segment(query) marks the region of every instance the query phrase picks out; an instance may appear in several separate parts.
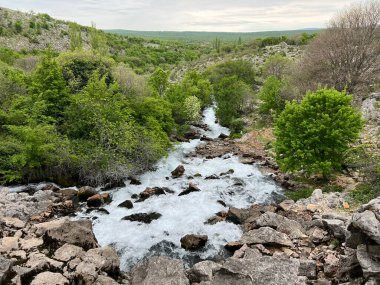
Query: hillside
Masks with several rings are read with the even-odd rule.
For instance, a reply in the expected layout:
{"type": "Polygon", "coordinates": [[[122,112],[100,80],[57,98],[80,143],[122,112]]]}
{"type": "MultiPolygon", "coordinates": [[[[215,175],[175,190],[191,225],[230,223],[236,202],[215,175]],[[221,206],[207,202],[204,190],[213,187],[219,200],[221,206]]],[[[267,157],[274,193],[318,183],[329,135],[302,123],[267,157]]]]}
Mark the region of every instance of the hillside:
{"type": "Polygon", "coordinates": [[[195,42],[208,42],[212,41],[217,38],[225,42],[232,43],[237,43],[239,39],[243,42],[249,42],[259,38],[276,37],[284,36],[289,37],[293,37],[301,35],[302,33],[306,33],[310,34],[319,32],[321,29],[313,29],[278,31],[272,31],[254,32],[244,33],[222,32],[203,32],[185,31],[181,32],[171,31],[137,31],[117,29],[111,30],[105,30],[105,32],[112,33],[129,36],[134,36],[149,39],[182,40],[180,41],[195,42]]]}

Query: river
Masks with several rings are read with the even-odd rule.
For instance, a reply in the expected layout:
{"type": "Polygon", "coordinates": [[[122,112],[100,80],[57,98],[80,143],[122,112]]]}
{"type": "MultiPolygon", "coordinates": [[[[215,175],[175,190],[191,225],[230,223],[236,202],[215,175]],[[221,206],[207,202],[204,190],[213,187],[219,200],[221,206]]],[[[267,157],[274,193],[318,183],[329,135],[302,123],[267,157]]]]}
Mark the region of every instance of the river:
{"type": "MultiPolygon", "coordinates": [[[[94,232],[101,245],[113,245],[121,257],[121,268],[126,271],[145,256],[156,254],[163,254],[182,259],[189,264],[199,259],[212,259],[224,254],[223,247],[227,242],[239,239],[242,233],[240,227],[232,223],[220,222],[214,225],[204,223],[216,213],[229,210],[216,201],[221,200],[229,206],[242,208],[247,207],[254,203],[265,203],[271,201],[271,195],[275,192],[281,192],[281,188],[275,184],[272,180],[260,173],[257,166],[241,164],[238,157],[230,154],[220,158],[210,159],[188,156],[196,147],[204,142],[196,139],[189,142],[177,144],[170,154],[158,163],[155,171],[148,172],[140,176],[141,185],[130,185],[111,191],[113,198],[113,202],[105,207],[109,215],[94,212],[90,215],[94,216],[94,232]],[[146,187],[167,187],[176,193],[154,196],[142,202],[136,202],[131,210],[117,206],[125,200],[131,199],[131,195],[141,193],[146,187]],[[204,250],[195,252],[188,252],[180,247],[180,238],[187,234],[206,234],[209,239],[204,250]],[[136,213],[149,213],[156,212],[162,215],[159,219],[153,221],[149,224],[121,220],[125,216],[136,213]],[[202,191],[183,196],[177,195],[188,187],[189,181],[197,185],[202,191]],[[185,176],[175,179],[165,177],[171,177],[171,171],[181,164],[185,167],[185,176]],[[231,169],[235,170],[233,174],[222,176],[218,179],[205,180],[204,177],[229,171],[231,169]],[[200,173],[202,177],[193,176],[200,173]],[[195,177],[189,180],[189,176],[195,177]]],[[[221,133],[228,134],[229,130],[221,126],[215,122],[215,108],[209,108],[204,111],[203,122],[209,126],[209,131],[202,131],[205,136],[216,139],[221,133]]]]}

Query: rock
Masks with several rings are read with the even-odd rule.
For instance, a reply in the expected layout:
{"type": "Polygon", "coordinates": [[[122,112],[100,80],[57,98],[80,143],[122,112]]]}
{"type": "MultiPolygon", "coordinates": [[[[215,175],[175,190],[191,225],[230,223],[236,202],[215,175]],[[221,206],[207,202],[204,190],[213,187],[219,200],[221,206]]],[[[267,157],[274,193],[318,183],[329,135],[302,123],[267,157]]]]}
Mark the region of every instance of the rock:
{"type": "Polygon", "coordinates": [[[190,285],[188,278],[186,277],[185,270],[183,264],[181,260],[172,259],[167,257],[157,257],[159,256],[145,259],[134,267],[131,272],[131,284],[142,285],[190,285]]]}
{"type": "Polygon", "coordinates": [[[63,263],[50,258],[49,258],[43,254],[38,252],[34,252],[30,254],[29,253],[29,258],[25,264],[26,267],[30,268],[33,273],[36,274],[44,271],[47,269],[54,271],[60,270],[63,266],[63,263]]]}
{"type": "Polygon", "coordinates": [[[106,276],[98,276],[98,277],[94,283],[90,285],[118,285],[121,284],[117,282],[111,278],[106,276]]]}
{"type": "Polygon", "coordinates": [[[369,278],[371,277],[380,278],[380,245],[368,245],[370,246],[363,245],[359,245],[357,249],[357,258],[362,268],[364,277],[369,278]]]}
{"type": "Polygon", "coordinates": [[[305,276],[309,279],[316,279],[317,277],[317,270],[316,263],[314,260],[300,259],[299,273],[297,274],[300,276],[305,276]]]}
{"type": "Polygon", "coordinates": [[[223,140],[228,138],[229,136],[223,133],[221,133],[218,137],[218,138],[223,140]]]}
{"type": "Polygon", "coordinates": [[[188,250],[192,251],[197,250],[205,246],[206,242],[207,244],[208,236],[206,235],[198,235],[191,234],[183,236],[180,241],[181,243],[181,247],[187,250],[188,250]]]}
{"type": "Polygon", "coordinates": [[[255,248],[247,248],[244,253],[244,257],[242,258],[247,259],[257,259],[263,256],[262,255],[262,254],[259,249],[255,248]]]}
{"type": "Polygon", "coordinates": [[[153,196],[165,195],[165,189],[163,188],[158,187],[150,188],[149,187],[144,190],[144,191],[139,194],[139,199],[135,202],[140,202],[144,201],[149,198],[153,196]]]}
{"type": "Polygon", "coordinates": [[[324,261],[325,261],[324,268],[324,272],[327,277],[331,277],[330,278],[335,276],[339,268],[339,260],[336,256],[332,254],[328,254],[324,261]]]}
{"type": "Polygon", "coordinates": [[[220,173],[220,176],[224,176],[229,175],[234,173],[234,170],[232,169],[230,169],[226,172],[220,173]]]}
{"type": "Polygon", "coordinates": [[[43,244],[43,240],[40,238],[31,238],[27,239],[20,239],[20,245],[23,250],[27,250],[27,251],[32,249],[36,249],[37,248],[43,244]]]}
{"type": "Polygon", "coordinates": [[[118,205],[118,207],[123,207],[129,209],[133,208],[133,204],[131,200],[127,200],[123,202],[118,205]]]}
{"type": "Polygon", "coordinates": [[[126,185],[123,179],[109,179],[105,182],[104,186],[101,187],[101,191],[105,191],[117,188],[125,187],[126,185]]]}
{"type": "Polygon", "coordinates": [[[142,184],[140,180],[135,177],[131,176],[127,178],[130,180],[130,184],[133,185],[140,185],[142,184]]]}
{"type": "Polygon", "coordinates": [[[126,220],[134,222],[140,222],[144,223],[149,224],[154,220],[155,220],[159,219],[162,215],[160,213],[152,212],[150,213],[138,213],[127,216],[123,218],[122,219],[122,220],[126,220]]]}
{"type": "Polygon", "coordinates": [[[263,214],[256,220],[256,225],[262,227],[271,227],[275,229],[280,232],[287,234],[290,238],[303,238],[307,237],[303,232],[305,231],[304,230],[301,225],[297,221],[291,220],[287,218],[277,214],[271,212],[267,212],[263,214]]]}
{"type": "Polygon", "coordinates": [[[227,250],[231,252],[235,252],[235,251],[240,249],[240,248],[245,244],[239,241],[232,241],[230,242],[229,242],[224,246],[227,250]]]}
{"type": "Polygon", "coordinates": [[[326,241],[329,240],[328,234],[329,233],[323,230],[318,227],[312,227],[308,232],[309,237],[312,242],[315,243],[321,243],[326,241]]]}
{"type": "Polygon", "coordinates": [[[84,254],[85,253],[82,248],[79,247],[74,245],[69,244],[65,244],[54,252],[54,259],[65,262],[68,262],[77,257],[82,257],[84,254]]]}
{"type": "Polygon", "coordinates": [[[9,260],[1,255],[0,256],[0,284],[7,284],[8,279],[10,276],[12,268],[12,262],[13,261],[9,260]]]}
{"type": "Polygon", "coordinates": [[[190,182],[188,188],[180,193],[178,196],[188,195],[189,194],[193,192],[197,192],[202,191],[198,188],[199,187],[190,182]]]}
{"type": "Polygon", "coordinates": [[[348,226],[348,230],[353,231],[353,232],[358,231],[362,233],[371,239],[378,244],[380,244],[380,222],[377,218],[374,212],[373,212],[369,210],[365,210],[364,212],[359,213],[355,213],[352,217],[352,219],[350,225],[348,226]]]}
{"type": "Polygon", "coordinates": [[[226,203],[222,200],[217,200],[217,204],[218,203],[224,207],[227,207],[226,203]]]}
{"type": "Polygon", "coordinates": [[[306,207],[307,210],[313,213],[317,211],[318,210],[318,206],[314,204],[308,204],[306,207]]]}
{"type": "Polygon", "coordinates": [[[250,245],[253,244],[265,244],[279,246],[293,246],[293,244],[289,237],[285,234],[277,231],[269,227],[261,227],[261,228],[253,230],[250,231],[243,234],[240,240],[241,243],[245,243],[250,245]]]}
{"type": "Polygon", "coordinates": [[[96,189],[92,187],[88,186],[83,186],[85,187],[81,187],[78,191],[77,194],[80,201],[85,202],[86,200],[92,196],[96,195],[97,193],[96,189]]]}
{"type": "Polygon", "coordinates": [[[185,169],[183,165],[180,165],[176,167],[176,169],[171,172],[172,177],[175,178],[181,177],[184,174],[185,170],[185,169]]]}
{"type": "Polygon", "coordinates": [[[2,242],[0,248],[0,252],[7,253],[8,253],[14,250],[18,250],[19,248],[19,241],[18,237],[3,237],[2,242]]]}
{"type": "Polygon", "coordinates": [[[213,139],[209,137],[202,135],[204,136],[201,136],[200,140],[203,141],[213,141],[213,139]]]}
{"type": "Polygon", "coordinates": [[[61,189],[60,188],[53,184],[47,184],[40,189],[40,190],[44,191],[48,191],[57,192],[61,189]]]}
{"type": "Polygon", "coordinates": [[[220,270],[215,273],[210,285],[233,285],[237,284],[242,285],[263,284],[290,285],[298,284],[298,272],[299,262],[295,260],[285,259],[264,256],[257,259],[227,259],[220,270]]]}
{"type": "Polygon", "coordinates": [[[31,283],[31,285],[69,285],[69,280],[59,273],[54,273],[47,271],[48,272],[43,272],[39,274],[35,277],[31,283]]]}
{"type": "Polygon", "coordinates": [[[120,263],[119,258],[117,254],[113,248],[109,246],[104,246],[106,247],[92,249],[88,250],[85,254],[82,259],[82,263],[84,263],[88,266],[95,266],[96,270],[99,271],[106,272],[110,276],[115,277],[120,274],[120,263]]]}
{"type": "Polygon", "coordinates": [[[99,207],[103,205],[104,203],[108,203],[111,202],[111,198],[109,194],[110,193],[105,193],[101,194],[97,194],[92,196],[87,199],[87,206],[90,207],[99,207]]]}
{"type": "Polygon", "coordinates": [[[211,281],[214,272],[222,268],[223,267],[219,264],[212,261],[203,261],[196,264],[190,269],[186,271],[188,277],[191,283],[199,283],[203,281],[211,281]]]}
{"type": "Polygon", "coordinates": [[[1,222],[5,223],[6,226],[9,227],[17,229],[21,229],[25,227],[26,223],[23,221],[17,218],[9,217],[0,217],[0,224],[1,222]]]}
{"type": "Polygon", "coordinates": [[[285,211],[289,211],[295,203],[293,200],[286,200],[282,201],[278,206],[280,206],[278,207],[285,211]]]}
{"type": "Polygon", "coordinates": [[[67,243],[75,245],[87,250],[98,246],[97,241],[93,233],[92,229],[92,225],[91,221],[85,220],[72,221],[68,220],[64,220],[63,223],[52,223],[52,226],[48,228],[43,236],[44,245],[48,247],[52,250],[56,250],[64,244],[67,243]]]}
{"type": "Polygon", "coordinates": [[[240,209],[232,207],[230,207],[226,219],[226,221],[231,222],[235,224],[243,224],[246,219],[248,218],[249,214],[249,210],[245,209],[240,209]]]}
{"type": "Polygon", "coordinates": [[[336,219],[324,219],[322,220],[325,227],[330,231],[333,236],[340,240],[344,240],[345,238],[346,229],[344,222],[340,220],[336,219]]]}
{"type": "Polygon", "coordinates": [[[214,174],[213,175],[207,176],[204,178],[207,180],[217,180],[221,178],[217,175],[215,174],[214,174]]]}

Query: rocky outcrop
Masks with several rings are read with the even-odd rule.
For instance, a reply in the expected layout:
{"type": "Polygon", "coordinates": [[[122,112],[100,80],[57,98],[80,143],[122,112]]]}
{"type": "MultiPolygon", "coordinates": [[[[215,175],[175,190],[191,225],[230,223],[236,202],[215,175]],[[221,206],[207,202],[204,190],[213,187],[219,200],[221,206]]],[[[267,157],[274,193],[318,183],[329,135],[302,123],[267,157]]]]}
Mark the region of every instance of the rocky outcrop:
{"type": "Polygon", "coordinates": [[[205,246],[208,240],[208,236],[206,235],[197,235],[191,234],[183,236],[180,241],[181,243],[181,247],[187,250],[188,250],[192,251],[197,250],[205,246]]]}

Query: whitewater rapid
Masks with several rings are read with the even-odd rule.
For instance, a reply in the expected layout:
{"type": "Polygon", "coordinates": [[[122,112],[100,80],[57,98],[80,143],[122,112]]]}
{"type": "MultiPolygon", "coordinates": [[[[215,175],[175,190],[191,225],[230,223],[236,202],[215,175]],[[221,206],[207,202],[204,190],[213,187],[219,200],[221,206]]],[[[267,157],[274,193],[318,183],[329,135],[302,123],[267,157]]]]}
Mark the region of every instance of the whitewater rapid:
{"type": "MultiPolygon", "coordinates": [[[[142,185],[130,185],[111,191],[113,202],[105,207],[110,215],[93,212],[89,214],[94,220],[94,232],[98,241],[102,245],[112,245],[117,251],[121,258],[121,268],[126,271],[146,256],[155,254],[166,255],[182,259],[189,264],[195,260],[215,258],[223,253],[223,247],[227,242],[239,239],[242,233],[240,227],[232,223],[220,222],[214,225],[204,224],[208,219],[220,211],[227,211],[229,206],[241,208],[249,206],[253,203],[263,203],[270,202],[273,193],[283,191],[272,180],[260,173],[257,166],[241,164],[238,157],[230,154],[220,158],[210,159],[188,156],[198,146],[203,143],[198,139],[178,144],[169,155],[158,163],[155,171],[148,172],[139,177],[142,185]],[[143,191],[148,187],[167,187],[176,193],[151,197],[143,202],[135,203],[132,209],[117,207],[127,199],[135,201],[130,197],[143,191]],[[206,246],[203,250],[195,252],[188,252],[180,247],[180,238],[187,234],[206,234],[209,239],[206,246]],[[122,220],[123,217],[136,213],[149,213],[156,212],[162,215],[159,219],[147,224],[122,220]],[[190,181],[197,185],[202,191],[183,196],[177,195],[187,188],[190,181]],[[181,163],[185,168],[185,176],[175,179],[171,179],[171,172],[181,163]],[[231,169],[235,170],[233,174],[227,175],[214,180],[206,180],[204,177],[229,171],[231,169]],[[228,206],[223,207],[217,200],[223,200],[228,206]]],[[[216,123],[214,108],[209,108],[204,111],[204,123],[208,125],[209,130],[202,133],[208,137],[217,138],[221,133],[229,134],[229,130],[216,123]]]]}

